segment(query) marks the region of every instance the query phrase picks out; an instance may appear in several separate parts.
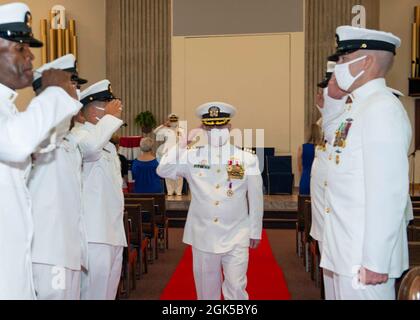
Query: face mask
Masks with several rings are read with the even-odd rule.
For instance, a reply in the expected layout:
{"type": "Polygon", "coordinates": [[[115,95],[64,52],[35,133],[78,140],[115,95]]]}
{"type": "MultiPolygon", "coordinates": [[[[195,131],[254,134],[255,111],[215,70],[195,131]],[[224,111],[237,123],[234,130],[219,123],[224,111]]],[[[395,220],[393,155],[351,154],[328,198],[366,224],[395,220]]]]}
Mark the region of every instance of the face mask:
{"type": "Polygon", "coordinates": [[[219,147],[223,146],[228,142],[230,138],[230,134],[229,129],[225,128],[226,129],[214,129],[208,132],[209,139],[209,143],[214,147],[219,147]]]}
{"type": "Polygon", "coordinates": [[[343,105],[348,98],[348,96],[347,95],[341,99],[339,100],[333,98],[329,96],[329,92],[328,88],[329,87],[325,88],[323,93],[324,95],[324,109],[326,105],[327,106],[332,106],[339,105],[339,104],[343,105]]]}
{"type": "Polygon", "coordinates": [[[178,123],[176,122],[171,122],[170,124],[171,128],[177,128],[178,127],[178,123]]]}
{"type": "Polygon", "coordinates": [[[360,78],[365,72],[364,70],[360,72],[357,76],[354,77],[351,73],[350,69],[350,65],[351,65],[362,60],[366,59],[366,56],[363,56],[347,63],[341,64],[337,64],[335,68],[335,74],[337,81],[338,85],[342,90],[347,91],[349,90],[356,80],[360,78]]]}
{"type": "Polygon", "coordinates": [[[76,89],[77,96],[79,101],[81,100],[81,90],[80,89],[76,89]]]}

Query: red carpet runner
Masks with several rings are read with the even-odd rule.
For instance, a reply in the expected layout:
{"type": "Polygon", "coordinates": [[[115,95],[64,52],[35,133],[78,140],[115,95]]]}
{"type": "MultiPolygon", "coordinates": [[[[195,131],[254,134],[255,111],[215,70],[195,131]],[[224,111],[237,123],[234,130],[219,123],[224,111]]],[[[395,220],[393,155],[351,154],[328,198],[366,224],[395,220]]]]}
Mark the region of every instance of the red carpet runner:
{"type": "MultiPolygon", "coordinates": [[[[290,300],[291,298],[282,272],[275,259],[265,231],[264,230],[263,240],[260,246],[257,250],[251,250],[248,274],[248,292],[251,300],[290,300]]],[[[195,286],[193,277],[192,264],[192,249],[188,248],[169,283],[161,296],[161,300],[173,300],[177,301],[188,300],[196,300],[195,286]]]]}

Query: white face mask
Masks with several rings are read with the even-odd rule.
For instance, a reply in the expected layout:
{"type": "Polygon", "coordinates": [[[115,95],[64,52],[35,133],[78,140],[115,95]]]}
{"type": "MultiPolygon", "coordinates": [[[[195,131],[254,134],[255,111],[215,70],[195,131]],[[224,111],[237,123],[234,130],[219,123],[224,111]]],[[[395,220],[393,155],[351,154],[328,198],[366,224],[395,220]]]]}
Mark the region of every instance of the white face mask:
{"type": "Polygon", "coordinates": [[[332,105],[335,105],[339,103],[345,104],[343,103],[348,99],[348,95],[339,100],[333,98],[329,96],[329,91],[328,87],[326,88],[325,88],[323,93],[324,97],[324,108],[332,105]]]}
{"type": "Polygon", "coordinates": [[[208,132],[209,142],[213,147],[220,147],[225,145],[230,139],[230,133],[229,129],[225,128],[226,129],[212,129],[212,130],[208,132]]]}
{"type": "Polygon", "coordinates": [[[351,65],[362,60],[366,59],[367,56],[363,56],[347,63],[339,64],[336,65],[335,70],[335,74],[338,85],[342,90],[347,91],[349,90],[356,80],[360,78],[365,72],[365,70],[361,71],[358,75],[354,77],[351,73],[350,69],[350,65],[351,65]]]}
{"type": "Polygon", "coordinates": [[[178,127],[178,123],[176,122],[171,122],[170,124],[171,128],[177,128],[178,127]]]}

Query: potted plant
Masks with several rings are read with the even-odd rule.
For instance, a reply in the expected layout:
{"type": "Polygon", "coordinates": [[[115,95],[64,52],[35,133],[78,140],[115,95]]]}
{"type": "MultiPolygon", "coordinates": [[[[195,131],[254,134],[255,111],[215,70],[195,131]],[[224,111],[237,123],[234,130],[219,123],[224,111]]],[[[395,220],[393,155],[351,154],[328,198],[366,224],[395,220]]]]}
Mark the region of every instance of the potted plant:
{"type": "Polygon", "coordinates": [[[156,127],[157,122],[153,114],[149,111],[144,111],[146,112],[141,112],[135,119],[135,123],[140,127],[143,133],[147,134],[151,133],[154,127],[156,127]]]}

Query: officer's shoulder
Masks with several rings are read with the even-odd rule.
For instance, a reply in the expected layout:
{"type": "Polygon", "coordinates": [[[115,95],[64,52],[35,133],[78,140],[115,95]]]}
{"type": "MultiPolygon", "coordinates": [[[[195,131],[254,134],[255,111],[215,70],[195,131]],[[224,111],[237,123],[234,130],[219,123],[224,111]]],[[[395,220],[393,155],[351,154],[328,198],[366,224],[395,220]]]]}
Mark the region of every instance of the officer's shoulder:
{"type": "Polygon", "coordinates": [[[390,116],[401,113],[405,110],[400,100],[390,91],[384,91],[386,90],[378,92],[377,94],[371,96],[368,103],[366,107],[366,115],[374,116],[380,118],[390,116]]]}
{"type": "Polygon", "coordinates": [[[254,162],[257,158],[256,151],[252,149],[248,148],[240,148],[236,146],[235,145],[235,150],[238,152],[243,154],[245,160],[249,161],[250,162],[254,162]]]}

